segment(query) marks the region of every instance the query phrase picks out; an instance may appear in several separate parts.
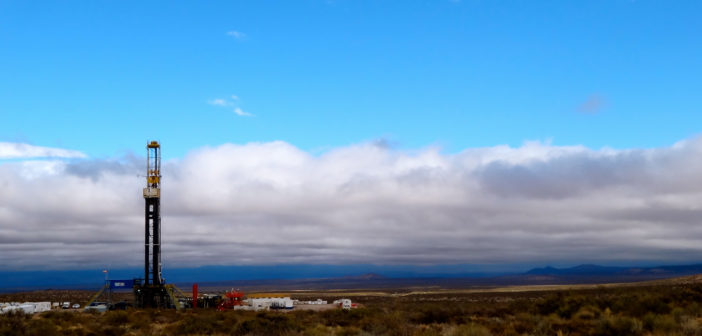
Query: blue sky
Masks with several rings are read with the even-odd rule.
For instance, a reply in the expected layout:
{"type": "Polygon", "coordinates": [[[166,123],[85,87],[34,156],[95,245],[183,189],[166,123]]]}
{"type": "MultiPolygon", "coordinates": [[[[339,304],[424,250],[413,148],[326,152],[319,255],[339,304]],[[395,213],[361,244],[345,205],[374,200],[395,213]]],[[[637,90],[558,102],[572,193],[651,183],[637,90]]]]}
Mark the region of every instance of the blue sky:
{"type": "Polygon", "coordinates": [[[626,148],[666,146],[700,132],[699,90],[702,71],[701,3],[697,1],[378,1],[291,1],[158,2],[4,1],[0,3],[0,140],[80,150],[94,157],[107,157],[131,151],[141,153],[144,140],[156,138],[167,144],[165,155],[178,158],[191,149],[207,145],[283,140],[310,152],[382,138],[404,149],[436,145],[451,153],[467,148],[502,144],[519,145],[525,140],[548,140],[557,145],[626,148]],[[232,106],[214,106],[207,102],[237,96],[232,106]],[[237,107],[253,116],[239,116],[232,112],[237,107]]]}
{"type": "Polygon", "coordinates": [[[142,262],[144,145],[147,140],[159,139],[163,147],[163,254],[165,268],[211,265],[479,265],[496,270],[512,265],[643,264],[650,265],[701,262],[702,174],[702,118],[700,96],[702,72],[702,1],[388,1],[308,0],[199,2],[0,1],[0,270],[135,268],[142,262]]]}

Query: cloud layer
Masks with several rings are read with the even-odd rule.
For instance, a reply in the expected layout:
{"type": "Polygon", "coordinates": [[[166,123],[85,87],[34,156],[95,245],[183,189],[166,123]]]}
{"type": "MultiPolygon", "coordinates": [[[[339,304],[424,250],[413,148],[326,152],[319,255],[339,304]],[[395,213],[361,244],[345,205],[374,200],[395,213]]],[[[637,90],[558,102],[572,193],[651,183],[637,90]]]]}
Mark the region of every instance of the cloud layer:
{"type": "Polygon", "coordinates": [[[238,31],[229,31],[225,34],[239,40],[242,39],[246,38],[246,34],[242,32],[238,31]]]}
{"type": "Polygon", "coordinates": [[[78,151],[47,147],[43,147],[20,143],[0,142],[0,159],[13,159],[24,158],[47,157],[74,158],[84,158],[86,155],[78,151]]]}
{"type": "MultiPolygon", "coordinates": [[[[232,144],[196,149],[183,158],[163,163],[163,257],[166,267],[220,264],[323,263],[427,264],[432,263],[533,263],[596,261],[641,261],[674,262],[700,260],[702,232],[702,139],[694,138],[665,148],[621,150],[555,146],[531,141],[519,147],[500,146],[468,149],[456,154],[444,154],[437,147],[405,152],[374,143],[337,148],[316,157],[284,142],[232,144]]],[[[143,259],[143,200],[141,196],[143,159],[131,157],[114,160],[72,160],[14,161],[0,164],[0,262],[6,269],[35,268],[78,268],[96,265],[139,265],[143,259]]]]}
{"type": "Polygon", "coordinates": [[[243,117],[250,117],[254,116],[253,114],[245,111],[241,109],[238,105],[239,97],[236,95],[232,95],[228,98],[219,98],[213,99],[208,101],[208,104],[215,106],[232,108],[235,115],[243,117]]]}

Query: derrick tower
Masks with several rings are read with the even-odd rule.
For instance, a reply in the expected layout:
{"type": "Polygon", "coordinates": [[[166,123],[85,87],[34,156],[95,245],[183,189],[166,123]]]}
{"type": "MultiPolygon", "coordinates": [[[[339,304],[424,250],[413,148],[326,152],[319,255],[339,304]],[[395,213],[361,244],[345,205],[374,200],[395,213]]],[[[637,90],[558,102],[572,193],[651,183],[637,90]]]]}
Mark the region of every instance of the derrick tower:
{"type": "Polygon", "coordinates": [[[145,271],[144,280],[146,285],[160,285],[163,283],[161,270],[160,245],[160,226],[161,222],[160,217],[160,169],[161,161],[160,144],[156,141],[151,141],[147,146],[147,165],[146,186],[143,190],[143,196],[145,200],[145,271]]]}
{"type": "Polygon", "coordinates": [[[145,200],[145,216],[144,275],[143,282],[135,287],[136,304],[140,307],[171,307],[171,298],[162,277],[161,252],[161,228],[160,205],[161,175],[161,151],[160,144],[156,141],[152,141],[147,144],[146,186],[143,190],[143,196],[145,200]]]}

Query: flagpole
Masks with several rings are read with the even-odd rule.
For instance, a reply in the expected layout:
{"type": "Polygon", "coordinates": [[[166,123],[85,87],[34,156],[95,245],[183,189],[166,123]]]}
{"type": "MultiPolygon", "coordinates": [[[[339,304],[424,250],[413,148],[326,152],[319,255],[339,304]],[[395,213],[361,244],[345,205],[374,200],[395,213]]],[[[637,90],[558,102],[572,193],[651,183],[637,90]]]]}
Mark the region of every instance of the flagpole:
{"type": "Polygon", "coordinates": [[[112,290],[110,285],[109,284],[109,272],[107,268],[103,270],[103,273],[105,273],[105,286],[108,292],[107,291],[108,301],[108,305],[112,304],[111,303],[111,295],[112,290]]]}

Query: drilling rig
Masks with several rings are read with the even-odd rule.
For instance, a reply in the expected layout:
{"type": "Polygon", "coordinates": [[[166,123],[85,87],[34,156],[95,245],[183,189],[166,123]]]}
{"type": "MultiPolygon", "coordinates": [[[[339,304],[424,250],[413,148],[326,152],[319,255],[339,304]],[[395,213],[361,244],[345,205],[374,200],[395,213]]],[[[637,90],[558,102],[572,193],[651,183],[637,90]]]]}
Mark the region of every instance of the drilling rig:
{"type": "Polygon", "coordinates": [[[161,251],[161,228],[160,205],[161,177],[161,151],[160,144],[156,141],[147,142],[147,165],[146,186],[143,190],[143,196],[145,200],[145,250],[144,255],[145,261],[144,278],[136,280],[134,289],[136,307],[170,308],[177,304],[171,286],[167,286],[162,276],[161,251]]]}

